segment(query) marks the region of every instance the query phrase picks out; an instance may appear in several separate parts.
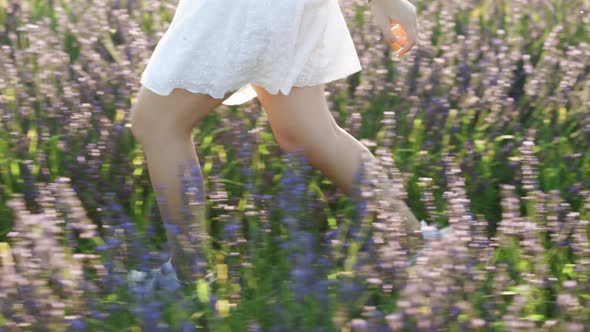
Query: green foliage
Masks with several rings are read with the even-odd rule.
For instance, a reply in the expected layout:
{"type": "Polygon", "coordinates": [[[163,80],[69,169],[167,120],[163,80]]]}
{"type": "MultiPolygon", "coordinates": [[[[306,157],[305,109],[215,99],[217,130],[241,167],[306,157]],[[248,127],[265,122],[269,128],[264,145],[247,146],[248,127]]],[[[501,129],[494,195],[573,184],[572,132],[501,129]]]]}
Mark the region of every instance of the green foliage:
{"type": "MultiPolygon", "coordinates": [[[[572,223],[590,219],[588,194],[590,173],[588,62],[589,29],[579,11],[588,9],[585,1],[505,1],[484,0],[453,3],[438,1],[416,3],[430,37],[404,60],[392,60],[389,48],[376,56],[367,8],[357,4],[347,13],[350,30],[362,58],[368,57],[370,65],[340,84],[328,85],[330,109],[343,127],[354,121],[353,112],[361,117],[353,136],[370,142],[373,153],[391,133],[392,137],[388,152],[403,175],[407,203],[417,217],[439,227],[455,221],[447,195],[453,190],[447,158],[452,155],[464,181],[470,213],[484,222],[487,237],[498,237],[502,246],[491,249],[489,263],[482,258],[471,267],[482,272],[481,280],[463,280],[460,273],[445,279],[450,289],[466,289],[452,300],[469,302],[471,307],[439,309],[449,331],[463,331],[478,318],[486,319],[485,331],[510,331],[505,315],[543,327],[548,322],[557,321],[556,331],[566,331],[569,321],[590,324],[589,270],[581,249],[590,231],[572,223]],[[501,185],[514,184],[518,216],[504,216],[501,185]],[[529,221],[540,228],[530,237],[519,228],[529,221]],[[395,126],[384,128],[385,111],[395,111],[395,126]],[[558,304],[562,294],[572,295],[580,306],[558,304]],[[560,201],[545,200],[538,193],[556,193],[560,201]],[[535,143],[529,152],[520,151],[525,141],[535,143]],[[425,177],[433,181],[427,187],[420,183],[425,177]],[[530,166],[534,185],[525,171],[530,166]],[[580,214],[567,220],[567,212],[580,214]],[[433,202],[423,199],[430,192],[433,202]]],[[[130,87],[148,53],[140,49],[145,40],[155,47],[157,34],[174,17],[167,0],[156,6],[147,1],[117,1],[119,9],[109,8],[106,17],[93,18],[93,6],[110,6],[107,1],[0,0],[0,65],[0,113],[0,255],[11,251],[9,235],[17,219],[50,206],[36,184],[54,184],[62,177],[70,178],[80,205],[70,201],[54,203],[69,227],[86,218],[106,232],[109,222],[127,215],[142,235],[153,222],[157,204],[142,148],[129,131],[130,87]],[[104,194],[111,192],[121,207],[120,216],[109,212],[104,194]],[[9,200],[22,194],[27,212],[11,210],[9,200]],[[108,29],[94,31],[97,22],[108,29]],[[12,13],[18,2],[22,11],[12,13]]],[[[399,287],[388,293],[373,285],[349,302],[350,308],[334,306],[325,311],[316,295],[298,301],[292,290],[290,252],[279,244],[291,235],[273,202],[256,207],[252,194],[280,197],[288,166],[259,103],[236,107],[224,107],[205,118],[193,132],[207,192],[225,193],[228,200],[207,201],[206,233],[211,246],[207,262],[226,272],[228,280],[208,284],[204,279],[197,282],[186,298],[199,303],[186,315],[177,303],[167,303],[161,318],[176,328],[183,318],[214,331],[239,331],[254,320],[266,330],[280,321],[308,332],[318,326],[330,327],[341,308],[348,320],[360,316],[368,303],[385,313],[405,311],[398,301],[412,299],[399,287]],[[226,241],[224,226],[235,221],[242,241],[226,241]],[[246,141],[252,145],[243,158],[240,149],[246,141]],[[215,302],[216,308],[201,305],[215,302]]],[[[307,193],[314,198],[304,222],[316,237],[334,229],[346,234],[360,225],[362,237],[368,237],[371,219],[357,219],[355,202],[338,192],[333,182],[315,169],[306,174],[307,193]]],[[[87,318],[88,329],[105,331],[140,330],[141,320],[125,308],[129,293],[96,294],[97,308],[111,314],[107,319],[87,318]]],[[[376,266],[363,255],[363,239],[349,240],[342,236],[333,247],[341,263],[330,268],[325,278],[337,282],[362,275],[358,265],[376,266]]],[[[94,253],[107,242],[100,232],[91,238],[77,239],[74,247],[66,236],[58,237],[68,259],[75,253],[94,253]]],[[[167,240],[159,220],[148,250],[159,250],[167,240]]],[[[406,312],[407,329],[415,328],[420,318],[406,312]]],[[[427,315],[437,305],[425,301],[416,311],[427,315]]],[[[89,280],[99,279],[101,271],[84,271],[89,280]]],[[[330,286],[331,302],[345,306],[334,296],[337,286],[330,286]]],[[[469,254],[484,255],[473,242],[469,254]]],[[[0,327],[11,318],[1,314],[0,327]]],[[[75,316],[75,308],[67,307],[65,312],[75,316]]]]}

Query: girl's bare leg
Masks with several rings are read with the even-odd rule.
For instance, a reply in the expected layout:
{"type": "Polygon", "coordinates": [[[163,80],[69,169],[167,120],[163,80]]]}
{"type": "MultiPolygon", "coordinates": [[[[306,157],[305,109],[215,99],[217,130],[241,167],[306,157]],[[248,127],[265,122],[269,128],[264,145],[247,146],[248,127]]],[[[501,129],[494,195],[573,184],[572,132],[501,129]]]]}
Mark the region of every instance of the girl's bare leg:
{"type": "MultiPolygon", "coordinates": [[[[337,124],[330,112],[324,94],[324,84],[308,87],[293,87],[289,95],[284,95],[280,92],[275,95],[271,94],[265,89],[257,85],[252,84],[262,105],[268,116],[271,127],[277,141],[283,150],[290,152],[296,152],[298,147],[303,147],[304,155],[314,167],[318,168],[329,178],[346,194],[350,196],[354,188],[354,175],[360,165],[359,157],[362,151],[368,153],[373,164],[377,163],[376,159],[366,147],[337,124]]],[[[387,199],[393,200],[395,209],[401,214],[408,231],[420,231],[420,223],[403,201],[394,197],[388,197],[387,199]]]]}
{"type": "Polygon", "coordinates": [[[202,175],[193,141],[192,130],[200,121],[232,94],[228,93],[223,99],[215,99],[206,94],[192,93],[183,89],[174,89],[170,95],[166,96],[159,95],[141,85],[136,101],[131,110],[131,129],[134,136],[142,145],[148,166],[150,180],[158,198],[158,205],[163,219],[178,227],[180,234],[176,235],[167,228],[166,232],[168,241],[171,247],[172,258],[178,277],[187,282],[192,274],[190,268],[196,253],[193,246],[187,245],[188,234],[197,235],[190,233],[195,227],[194,223],[199,220],[187,220],[183,219],[184,198],[179,169],[181,165],[198,171],[198,178],[192,177],[190,181],[197,181],[196,185],[201,191],[198,200],[204,216],[205,202],[205,191],[202,175]]]}

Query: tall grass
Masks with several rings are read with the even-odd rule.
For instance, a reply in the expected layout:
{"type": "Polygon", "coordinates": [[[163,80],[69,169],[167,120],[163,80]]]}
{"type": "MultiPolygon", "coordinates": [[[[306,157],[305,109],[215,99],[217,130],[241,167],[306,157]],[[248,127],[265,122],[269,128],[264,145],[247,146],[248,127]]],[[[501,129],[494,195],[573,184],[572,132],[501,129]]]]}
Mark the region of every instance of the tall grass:
{"type": "Polygon", "coordinates": [[[196,231],[202,245],[201,278],[192,291],[171,297],[137,301],[123,279],[130,269],[149,270],[168,259],[169,249],[141,148],[129,131],[129,115],[146,61],[173,16],[177,0],[72,1],[0,0],[0,331],[16,331],[336,331],[584,331],[590,329],[590,78],[590,3],[586,0],[520,0],[414,1],[420,17],[420,41],[411,52],[399,60],[380,38],[364,0],[345,0],[341,5],[363,66],[362,72],[326,85],[328,103],[336,121],[373,151],[414,213],[432,225],[452,226],[451,236],[428,244],[414,266],[408,264],[411,253],[399,216],[386,201],[373,200],[381,185],[374,175],[375,165],[366,165],[355,196],[344,197],[330,181],[304,159],[280,150],[258,101],[235,107],[222,106],[193,132],[206,183],[207,217],[196,231]],[[213,272],[215,280],[204,278],[207,271],[213,272]]]}

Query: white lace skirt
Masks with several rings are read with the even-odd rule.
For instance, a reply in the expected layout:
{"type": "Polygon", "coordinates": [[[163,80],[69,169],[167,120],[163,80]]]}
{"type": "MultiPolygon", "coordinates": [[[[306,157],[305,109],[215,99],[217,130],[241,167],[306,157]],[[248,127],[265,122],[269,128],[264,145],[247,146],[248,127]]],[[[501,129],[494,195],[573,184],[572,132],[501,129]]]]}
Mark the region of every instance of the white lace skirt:
{"type": "Polygon", "coordinates": [[[274,95],[280,91],[287,96],[293,86],[311,86],[343,78],[362,69],[351,36],[340,8],[339,0],[180,0],[173,18],[167,30],[156,46],[141,76],[142,85],[160,95],[169,95],[174,88],[183,88],[192,92],[208,94],[215,98],[222,98],[227,92],[236,91],[223,103],[227,105],[238,105],[257,97],[250,83],[260,85],[274,95]]]}

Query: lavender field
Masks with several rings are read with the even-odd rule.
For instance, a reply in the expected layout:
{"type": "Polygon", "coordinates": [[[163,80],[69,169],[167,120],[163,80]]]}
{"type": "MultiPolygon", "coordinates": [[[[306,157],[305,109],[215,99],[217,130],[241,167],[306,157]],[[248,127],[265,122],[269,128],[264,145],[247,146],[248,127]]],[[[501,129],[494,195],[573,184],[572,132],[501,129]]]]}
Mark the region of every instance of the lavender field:
{"type": "MultiPolygon", "coordinates": [[[[266,116],[257,99],[239,107],[222,105],[196,128],[193,135],[206,185],[206,218],[193,212],[199,222],[194,237],[202,267],[194,287],[173,294],[141,299],[125,280],[130,269],[147,271],[167,261],[170,250],[140,144],[130,132],[129,111],[139,88],[139,77],[152,51],[169,24],[178,0],[0,0],[0,331],[590,331],[590,2],[586,0],[515,0],[413,1],[419,12],[420,42],[405,56],[397,59],[374,25],[365,0],[342,0],[341,5],[364,70],[326,85],[328,103],[337,122],[373,152],[412,211],[431,226],[451,228],[449,236],[430,241],[413,264],[416,251],[389,202],[373,199],[382,184],[370,166],[359,180],[359,194],[348,197],[302,157],[282,151],[273,136],[266,116]]],[[[187,197],[195,197],[188,178],[187,197]]]]}

